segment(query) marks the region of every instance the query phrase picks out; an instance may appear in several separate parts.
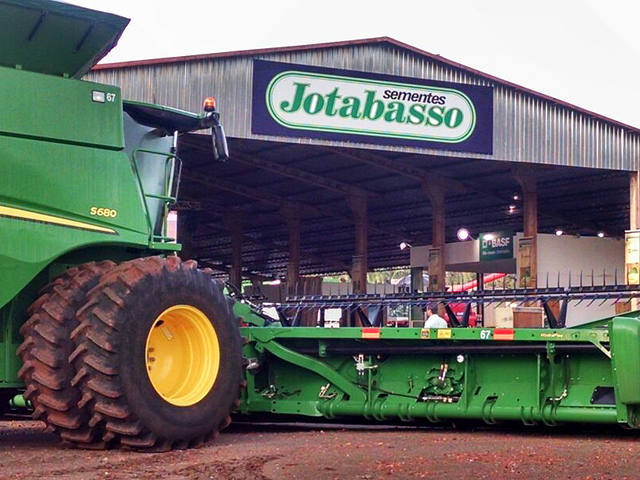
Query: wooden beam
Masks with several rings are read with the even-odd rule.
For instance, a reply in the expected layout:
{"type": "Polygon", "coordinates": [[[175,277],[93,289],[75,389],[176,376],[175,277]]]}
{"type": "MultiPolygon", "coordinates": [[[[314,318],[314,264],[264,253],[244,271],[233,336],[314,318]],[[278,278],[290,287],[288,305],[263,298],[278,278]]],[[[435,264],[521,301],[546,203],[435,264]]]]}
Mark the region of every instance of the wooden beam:
{"type": "Polygon", "coordinates": [[[422,183],[422,188],[431,203],[432,213],[432,237],[431,246],[429,252],[429,291],[444,291],[446,278],[445,249],[445,208],[446,208],[444,188],[438,184],[432,183],[422,183]]]}
{"type": "Polygon", "coordinates": [[[339,181],[326,177],[288,166],[273,162],[251,155],[234,151],[233,156],[233,161],[237,161],[253,167],[265,170],[322,188],[330,190],[346,195],[357,195],[369,197],[379,197],[380,195],[374,192],[367,190],[339,181]]]}
{"type": "MultiPolygon", "coordinates": [[[[326,148],[327,151],[365,163],[373,165],[415,180],[421,183],[425,182],[438,184],[446,188],[447,192],[456,193],[475,192],[495,198],[505,202],[505,207],[513,201],[510,196],[482,186],[472,181],[461,181],[439,174],[408,165],[404,165],[401,160],[388,158],[369,152],[365,154],[356,150],[346,152],[335,148],[326,148]]],[[[551,207],[545,207],[543,214],[549,217],[554,218],[568,226],[576,226],[595,233],[602,230],[600,227],[589,222],[577,224],[576,219],[565,214],[561,210],[551,207]]]]}
{"type": "Polygon", "coordinates": [[[325,148],[330,152],[344,157],[353,159],[360,162],[365,163],[393,172],[422,183],[426,182],[433,183],[437,183],[445,187],[449,191],[456,193],[463,193],[467,191],[467,187],[460,182],[445,176],[408,165],[397,159],[390,159],[369,151],[366,154],[354,149],[349,151],[332,148],[325,148]]]}
{"type": "MultiPolygon", "coordinates": [[[[369,197],[379,197],[380,194],[346,183],[331,178],[316,174],[293,167],[274,162],[260,158],[253,154],[245,152],[241,152],[236,149],[233,152],[233,161],[243,163],[250,166],[282,175],[322,188],[334,191],[346,195],[361,195],[369,197]]],[[[183,144],[195,149],[210,154],[209,145],[209,141],[204,145],[199,142],[183,140],[183,144]]],[[[270,152],[277,150],[283,146],[281,146],[267,150],[270,152]]]]}
{"type": "Polygon", "coordinates": [[[224,217],[224,222],[231,234],[232,255],[231,256],[231,268],[229,274],[229,279],[230,283],[240,289],[242,286],[242,246],[243,242],[242,223],[241,217],[237,215],[224,217]]]}
{"type": "Polygon", "coordinates": [[[241,206],[223,206],[207,200],[180,199],[170,207],[172,210],[181,211],[187,211],[200,212],[204,211],[224,215],[229,214],[232,212],[236,212],[241,214],[249,212],[253,210],[253,204],[245,204],[241,206]]]}
{"type": "Polygon", "coordinates": [[[301,248],[301,224],[299,212],[295,211],[289,211],[283,210],[282,213],[286,220],[288,229],[288,248],[289,256],[287,266],[287,272],[286,276],[287,290],[288,295],[299,295],[300,270],[301,248]]]}
{"type": "Polygon", "coordinates": [[[629,173],[629,207],[630,217],[629,230],[638,230],[640,227],[640,192],[639,172],[635,171],[629,173]]]}
{"type": "MultiPolygon", "coordinates": [[[[338,218],[350,224],[353,223],[352,217],[347,214],[343,214],[336,209],[323,206],[312,205],[297,201],[293,201],[267,192],[261,189],[253,187],[249,187],[236,183],[204,175],[196,175],[187,173],[183,173],[182,178],[210,187],[227,191],[272,205],[291,210],[298,210],[302,215],[305,213],[325,216],[329,217],[338,218]]],[[[369,223],[368,227],[371,232],[389,236],[399,241],[406,240],[405,236],[380,228],[373,224],[369,223]]]]}
{"type": "MultiPolygon", "coordinates": [[[[242,235],[242,239],[244,243],[250,243],[271,250],[285,252],[289,252],[289,246],[257,239],[244,233],[242,235]]],[[[338,270],[343,271],[349,271],[349,266],[345,263],[335,258],[327,257],[323,255],[319,255],[306,253],[304,256],[309,259],[317,261],[325,265],[334,267],[338,270]]],[[[208,222],[206,225],[215,230],[222,231],[226,230],[218,223],[208,222]]],[[[203,248],[201,245],[199,248],[203,248]]]]}
{"type": "Polygon", "coordinates": [[[260,189],[248,187],[244,185],[205,175],[198,175],[191,173],[187,173],[183,172],[182,178],[208,187],[226,191],[255,200],[279,207],[295,207],[297,206],[304,207],[302,204],[288,201],[288,200],[260,189]]]}
{"type": "MultiPolygon", "coordinates": [[[[222,272],[229,274],[232,268],[228,268],[224,265],[219,263],[214,259],[209,258],[198,261],[199,266],[209,268],[215,271],[222,272]]],[[[270,275],[264,275],[253,273],[246,273],[245,276],[251,280],[265,281],[269,281],[274,280],[274,277],[270,275]]]]}
{"type": "MultiPolygon", "coordinates": [[[[557,221],[568,229],[574,227],[576,230],[581,229],[595,233],[602,230],[598,225],[583,221],[578,224],[575,217],[567,214],[561,210],[547,205],[543,210],[539,209],[536,194],[536,201],[538,216],[543,215],[549,218],[557,221]]],[[[470,190],[504,202],[505,207],[513,203],[513,199],[511,195],[496,191],[464,180],[463,184],[470,190]]],[[[515,172],[521,172],[521,174],[536,179],[537,175],[536,169],[528,165],[516,165],[511,168],[513,176],[515,172]]],[[[542,168],[540,165],[536,168],[542,168]]]]}
{"type": "Polygon", "coordinates": [[[537,195],[537,179],[535,173],[530,167],[522,166],[517,166],[512,169],[513,175],[520,185],[522,193],[523,209],[523,230],[525,238],[520,240],[520,243],[525,242],[525,248],[520,248],[518,254],[519,258],[520,272],[518,272],[520,287],[529,288],[537,288],[537,240],[538,226],[537,195]]]}
{"type": "Polygon", "coordinates": [[[514,177],[520,185],[523,197],[523,219],[524,223],[523,227],[525,236],[532,236],[538,233],[537,197],[537,178],[534,171],[528,167],[517,166],[512,168],[512,172],[514,177]]]}
{"type": "Polygon", "coordinates": [[[352,196],[348,198],[348,203],[353,213],[355,229],[355,247],[352,262],[351,276],[353,284],[353,293],[366,294],[367,290],[368,256],[368,211],[367,198],[362,196],[352,196]]]}
{"type": "MultiPolygon", "coordinates": [[[[637,272],[640,266],[638,263],[637,252],[640,247],[637,235],[637,230],[640,229],[640,194],[639,190],[640,186],[640,172],[634,171],[629,174],[629,229],[625,234],[625,284],[636,284],[640,283],[637,272]]],[[[639,310],[638,298],[633,298],[623,307],[616,306],[616,312],[627,310],[639,310]]]]}
{"type": "MultiPolygon", "coordinates": [[[[424,286],[423,267],[410,267],[410,286],[411,292],[424,292],[424,286]]],[[[421,328],[424,323],[424,314],[421,306],[416,305],[412,305],[409,310],[410,322],[410,326],[421,328]]]]}
{"type": "Polygon", "coordinates": [[[432,246],[437,247],[442,247],[445,243],[445,210],[446,206],[445,199],[445,192],[443,188],[436,184],[423,184],[422,188],[429,199],[432,209],[432,246]]]}

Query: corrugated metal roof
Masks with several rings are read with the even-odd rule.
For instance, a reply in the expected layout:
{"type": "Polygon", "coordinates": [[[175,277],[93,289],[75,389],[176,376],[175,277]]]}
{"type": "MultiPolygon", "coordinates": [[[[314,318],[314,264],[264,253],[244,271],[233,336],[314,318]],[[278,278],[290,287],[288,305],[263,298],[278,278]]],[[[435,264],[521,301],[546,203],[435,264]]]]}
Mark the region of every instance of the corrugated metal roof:
{"type": "Polygon", "coordinates": [[[383,37],[358,41],[272,49],[267,49],[200,56],[125,63],[101,67],[88,75],[89,80],[121,86],[124,98],[168,105],[186,110],[199,111],[203,97],[216,95],[227,133],[230,137],[291,143],[367,149],[449,157],[626,170],[640,170],[640,131],[631,127],[501,80],[442,58],[383,37]],[[435,142],[424,146],[401,145],[392,146],[348,140],[327,140],[306,138],[302,132],[299,137],[285,137],[254,134],[252,130],[253,59],[365,72],[473,85],[493,86],[493,151],[492,155],[441,150],[435,142]]]}
{"type": "Polygon", "coordinates": [[[591,111],[562,100],[500,78],[465,65],[386,36],[370,38],[302,45],[245,50],[160,58],[110,63],[96,65],[93,70],[97,71],[142,66],[156,65],[218,59],[245,56],[260,56],[303,51],[376,44],[388,44],[426,57],[449,67],[465,71],[471,74],[485,79],[494,84],[502,85],[526,94],[538,97],[544,100],[579,112],[617,126],[640,134],[640,129],[597,113],[591,111]]]}

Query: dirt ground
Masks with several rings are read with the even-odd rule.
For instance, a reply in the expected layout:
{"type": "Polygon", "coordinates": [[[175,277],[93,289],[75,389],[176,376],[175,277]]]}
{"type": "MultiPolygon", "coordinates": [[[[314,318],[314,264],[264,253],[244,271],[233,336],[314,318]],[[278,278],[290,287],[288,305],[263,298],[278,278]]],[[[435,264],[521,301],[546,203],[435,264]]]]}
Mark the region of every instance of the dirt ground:
{"type": "Polygon", "coordinates": [[[488,478],[543,479],[555,478],[578,479],[632,479],[640,477],[640,434],[617,429],[528,429],[524,427],[495,427],[468,426],[453,428],[425,428],[317,427],[234,425],[214,442],[199,449],[158,454],[143,454],[120,450],[100,451],[75,450],[61,446],[52,435],[44,432],[42,423],[29,421],[0,422],[0,478],[5,479],[157,479],[222,479],[226,480],[273,479],[379,479],[429,478],[448,479],[488,478]]]}

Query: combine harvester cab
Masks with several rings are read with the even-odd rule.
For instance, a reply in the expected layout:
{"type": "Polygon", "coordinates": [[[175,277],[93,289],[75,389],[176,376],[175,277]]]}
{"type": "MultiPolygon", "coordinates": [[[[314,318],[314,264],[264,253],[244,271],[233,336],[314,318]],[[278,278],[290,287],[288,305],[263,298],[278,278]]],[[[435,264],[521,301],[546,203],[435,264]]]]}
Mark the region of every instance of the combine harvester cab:
{"type": "Polygon", "coordinates": [[[183,261],[175,254],[181,247],[165,235],[169,205],[177,199],[181,164],[176,154],[177,137],[183,132],[212,129],[212,159],[227,158],[226,142],[212,98],[199,115],[151,104],[123,102],[119,88],[80,80],[82,76],[114,46],[129,20],[117,16],[48,0],[0,0],[0,160],[0,359],[0,406],[27,406],[63,440],[76,446],[95,448],[122,445],[141,450],[161,450],[199,445],[226,425],[241,384],[241,343],[237,325],[221,285],[192,261],[183,261]]]}

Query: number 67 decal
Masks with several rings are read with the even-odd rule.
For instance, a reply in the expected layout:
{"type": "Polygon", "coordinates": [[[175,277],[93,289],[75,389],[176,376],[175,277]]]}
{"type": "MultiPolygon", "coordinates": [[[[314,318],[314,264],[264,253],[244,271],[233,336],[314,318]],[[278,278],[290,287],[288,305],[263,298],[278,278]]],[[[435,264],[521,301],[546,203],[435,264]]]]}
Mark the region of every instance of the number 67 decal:
{"type": "Polygon", "coordinates": [[[493,331],[489,329],[484,329],[480,331],[480,339],[485,340],[491,340],[493,331]]]}

